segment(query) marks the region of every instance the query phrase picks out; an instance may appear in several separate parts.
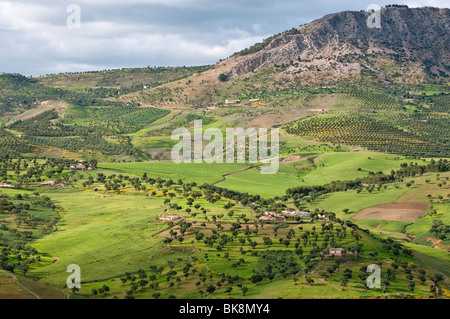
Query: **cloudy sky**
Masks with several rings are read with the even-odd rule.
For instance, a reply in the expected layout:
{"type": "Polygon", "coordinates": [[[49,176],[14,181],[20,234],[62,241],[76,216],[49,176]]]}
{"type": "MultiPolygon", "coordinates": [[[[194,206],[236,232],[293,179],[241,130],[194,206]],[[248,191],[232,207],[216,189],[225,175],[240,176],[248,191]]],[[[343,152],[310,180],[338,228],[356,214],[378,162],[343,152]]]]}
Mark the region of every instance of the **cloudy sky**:
{"type": "Polygon", "coordinates": [[[41,0],[0,0],[0,72],[20,73],[27,75],[41,75],[65,72],[96,70],[127,67],[166,66],[199,65],[211,64],[276,33],[310,22],[327,14],[347,10],[365,10],[370,4],[375,3],[381,6],[392,3],[407,4],[411,7],[429,6],[448,7],[450,0],[392,0],[388,1],[374,0],[282,0],[278,1],[266,0],[41,0]],[[80,10],[80,28],[74,28],[77,24],[77,12],[71,9],[70,4],[76,4],[80,10]]]}

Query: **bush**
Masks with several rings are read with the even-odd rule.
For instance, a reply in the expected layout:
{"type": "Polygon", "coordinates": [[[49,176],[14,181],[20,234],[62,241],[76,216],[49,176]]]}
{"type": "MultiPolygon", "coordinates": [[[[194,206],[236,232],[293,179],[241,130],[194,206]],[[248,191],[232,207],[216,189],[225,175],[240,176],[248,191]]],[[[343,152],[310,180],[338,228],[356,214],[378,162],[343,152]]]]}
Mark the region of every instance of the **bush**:
{"type": "Polygon", "coordinates": [[[227,77],[226,75],[222,73],[223,74],[220,74],[218,78],[219,80],[219,81],[223,82],[227,81],[227,77]]]}

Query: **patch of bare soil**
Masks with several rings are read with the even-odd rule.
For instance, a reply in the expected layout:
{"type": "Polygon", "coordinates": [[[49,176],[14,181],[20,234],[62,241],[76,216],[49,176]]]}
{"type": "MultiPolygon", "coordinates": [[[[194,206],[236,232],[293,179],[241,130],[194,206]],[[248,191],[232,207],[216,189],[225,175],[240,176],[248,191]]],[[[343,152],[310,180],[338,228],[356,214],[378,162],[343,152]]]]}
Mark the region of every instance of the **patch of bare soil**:
{"type": "Polygon", "coordinates": [[[441,244],[442,240],[440,240],[433,238],[427,237],[426,240],[432,243],[434,248],[446,250],[450,251],[450,246],[441,244]]]}
{"type": "Polygon", "coordinates": [[[282,162],[280,163],[296,162],[310,158],[318,157],[321,154],[314,154],[316,155],[300,156],[288,156],[280,161],[282,162]]]}
{"type": "Polygon", "coordinates": [[[287,112],[282,112],[275,114],[265,114],[257,117],[248,122],[247,127],[263,127],[267,128],[272,127],[279,127],[296,120],[304,118],[308,116],[308,113],[304,110],[290,110],[287,112]]]}
{"type": "Polygon", "coordinates": [[[428,204],[424,203],[404,203],[391,203],[374,206],[363,210],[354,216],[354,219],[359,220],[367,219],[376,220],[393,221],[408,222],[412,222],[423,217],[423,216],[427,214],[428,208],[428,204]]]}
{"type": "Polygon", "coordinates": [[[70,105],[66,103],[58,101],[52,101],[48,100],[50,101],[44,101],[42,102],[34,108],[30,110],[26,111],[15,117],[6,124],[8,125],[14,123],[15,121],[22,120],[27,120],[37,116],[45,112],[52,110],[56,110],[61,118],[62,116],[63,118],[65,109],[70,105]]]}
{"type": "Polygon", "coordinates": [[[281,161],[282,163],[293,162],[299,161],[304,157],[300,156],[288,156],[281,161]]]}

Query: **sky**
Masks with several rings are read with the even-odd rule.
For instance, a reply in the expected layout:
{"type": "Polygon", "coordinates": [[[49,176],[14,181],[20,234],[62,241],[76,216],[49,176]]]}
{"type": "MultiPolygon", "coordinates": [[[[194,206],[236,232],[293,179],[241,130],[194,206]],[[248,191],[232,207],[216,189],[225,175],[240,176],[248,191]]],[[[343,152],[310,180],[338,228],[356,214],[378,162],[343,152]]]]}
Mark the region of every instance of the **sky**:
{"type": "Polygon", "coordinates": [[[371,3],[383,6],[393,3],[406,4],[412,7],[432,6],[449,8],[450,0],[393,0],[389,1],[373,0],[281,0],[277,1],[267,0],[38,0],[0,0],[0,72],[15,73],[36,76],[50,74],[134,67],[161,66],[187,66],[212,64],[277,33],[305,24],[331,13],[348,10],[366,10],[371,3]]]}

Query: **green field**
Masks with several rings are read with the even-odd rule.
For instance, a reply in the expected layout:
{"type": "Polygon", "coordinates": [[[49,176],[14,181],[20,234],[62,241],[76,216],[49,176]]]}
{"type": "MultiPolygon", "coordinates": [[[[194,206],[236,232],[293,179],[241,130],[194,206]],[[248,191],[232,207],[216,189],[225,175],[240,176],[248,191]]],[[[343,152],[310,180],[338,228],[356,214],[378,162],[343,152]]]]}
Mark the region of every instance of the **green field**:
{"type": "MultiPolygon", "coordinates": [[[[335,213],[339,217],[345,217],[342,210],[346,208],[350,210],[349,214],[358,212],[362,209],[381,204],[393,202],[397,200],[402,195],[408,190],[405,188],[390,188],[392,189],[376,191],[372,193],[368,193],[367,191],[362,191],[359,194],[355,191],[340,192],[322,196],[317,199],[311,204],[311,208],[318,208],[335,213]]],[[[352,216],[350,215],[346,217],[352,216]]]]}
{"type": "MultiPolygon", "coordinates": [[[[43,261],[39,266],[30,270],[29,275],[44,283],[63,288],[67,276],[66,267],[70,264],[78,264],[82,270],[83,287],[79,294],[88,295],[92,289],[98,289],[105,285],[109,286],[110,292],[104,296],[108,298],[116,297],[123,298],[126,290],[131,288],[131,284],[122,284],[119,279],[127,272],[135,272],[142,268],[148,271],[150,264],[164,266],[170,261],[176,264],[174,269],[180,273],[182,269],[180,261],[190,259],[189,250],[192,246],[199,258],[198,270],[204,269],[214,277],[224,272],[231,276],[251,277],[256,266],[264,260],[251,254],[241,255],[238,249],[240,243],[234,242],[227,250],[230,255],[228,259],[224,259],[224,252],[214,250],[202,243],[191,241],[192,233],[186,234],[184,244],[174,243],[169,247],[161,244],[161,240],[168,231],[155,235],[168,226],[153,221],[162,211],[162,198],[150,198],[132,193],[101,195],[106,198],[97,198],[102,193],[73,191],[51,192],[46,195],[52,196],[57,204],[65,208],[58,231],[36,242],[35,246],[40,252],[45,252],[43,261]],[[236,268],[230,266],[241,258],[246,260],[236,268]],[[76,195],[80,202],[71,200],[76,195]]],[[[275,297],[281,293],[286,297],[291,298],[311,296],[320,297],[350,297],[375,296],[380,292],[364,290],[362,285],[352,280],[345,289],[340,285],[338,274],[325,281],[318,276],[319,269],[332,262],[332,258],[311,274],[317,283],[311,286],[301,276],[296,284],[292,279],[268,281],[260,284],[246,283],[249,288],[248,298],[275,297]]],[[[169,287],[163,277],[158,277],[159,289],[164,299],[173,294],[180,298],[200,298],[198,292],[192,287],[196,280],[192,274],[188,279],[183,279],[173,287],[169,287]]],[[[260,245],[252,251],[263,253],[267,250],[261,237],[271,235],[271,226],[265,226],[258,235],[249,236],[260,245]]],[[[155,290],[148,287],[136,291],[135,296],[141,298],[151,298],[155,290]]],[[[377,241],[364,236],[366,251],[377,249],[377,241]]],[[[401,283],[404,279],[399,278],[391,291],[408,293],[406,289],[401,283]]],[[[203,206],[208,207],[209,217],[216,211],[220,212],[219,206],[200,202],[203,206]]],[[[289,252],[291,250],[274,241],[270,249],[289,252]]],[[[357,272],[363,260],[351,259],[353,272],[357,272]]],[[[357,242],[349,235],[342,240],[349,247],[357,242]]],[[[416,294],[426,294],[426,286],[418,284],[416,294]]],[[[218,288],[215,297],[227,296],[223,288],[218,288]]],[[[304,224],[303,231],[310,230],[319,224],[304,224]]],[[[231,296],[238,297],[243,295],[236,286],[231,296]]],[[[280,231],[280,239],[286,235],[288,228],[280,231]]],[[[215,283],[217,279],[206,280],[205,286],[210,283],[215,283]]],[[[389,253],[380,250],[381,256],[389,257],[389,253]]],[[[215,226],[211,224],[205,229],[207,233],[215,226]]],[[[296,229],[297,237],[303,232],[296,229]]],[[[247,238],[242,234],[237,237],[247,238]]],[[[177,202],[183,203],[180,198],[177,202]]],[[[306,251],[312,250],[309,246],[306,251]]]]}
{"type": "Polygon", "coordinates": [[[152,238],[153,234],[163,229],[163,226],[152,222],[161,212],[162,201],[150,201],[145,197],[117,196],[101,199],[93,199],[96,194],[89,192],[68,191],[55,194],[51,194],[57,204],[64,208],[63,219],[59,227],[61,231],[48,236],[44,239],[36,242],[37,249],[46,252],[47,257],[58,257],[58,261],[31,271],[32,274],[39,277],[45,274],[43,280],[58,285],[58,282],[63,283],[66,276],[65,268],[70,264],[79,264],[83,269],[83,280],[105,279],[116,276],[124,271],[123,267],[124,263],[134,270],[138,269],[160,244],[158,240],[152,238]],[[77,196],[77,201],[73,201],[73,196],[77,196]],[[133,207],[132,213],[129,208],[133,207]]]}
{"type": "MultiPolygon", "coordinates": [[[[74,298],[124,298],[130,295],[135,298],[227,298],[274,298],[279,295],[288,298],[358,298],[410,294],[417,298],[429,296],[429,277],[419,281],[421,269],[426,269],[429,275],[439,272],[448,275],[449,253],[433,244],[430,239],[436,236],[429,231],[435,218],[448,225],[450,213],[448,200],[443,199],[449,193],[448,172],[428,172],[422,175],[399,177],[400,172],[418,167],[437,169],[437,163],[366,151],[337,152],[327,146],[315,146],[309,149],[311,156],[290,162],[281,163],[279,173],[272,175],[262,175],[257,167],[251,168],[249,164],[176,164],[172,162],[100,162],[96,170],[73,172],[62,167],[60,172],[52,171],[62,164],[53,164],[54,159],[4,161],[7,179],[15,183],[26,176],[26,170],[37,170],[27,182],[27,190],[4,189],[3,193],[15,206],[48,197],[55,205],[54,209],[39,206],[31,207],[24,215],[46,224],[58,218],[57,226],[44,234],[37,225],[20,225],[12,214],[0,221],[3,236],[11,243],[31,226],[33,233],[29,240],[40,258],[29,263],[24,283],[32,291],[60,298],[68,295],[74,298]],[[412,222],[373,220],[354,220],[353,216],[365,208],[398,201],[415,202],[429,202],[436,215],[427,215],[412,222]],[[394,182],[354,187],[349,189],[320,192],[316,196],[286,197],[286,189],[298,186],[309,187],[382,175],[398,177],[394,182]],[[374,262],[383,264],[383,272],[394,263],[404,265],[394,270],[396,275],[385,292],[365,289],[359,277],[361,269],[374,262]],[[287,207],[310,211],[312,218],[267,222],[257,220],[266,211],[280,212],[287,207]],[[76,292],[66,288],[67,266],[73,264],[80,265],[82,274],[82,288],[76,292]],[[325,247],[347,249],[351,254],[339,257],[324,257],[325,247]],[[38,187],[41,181],[51,179],[64,181],[64,187],[38,187]],[[183,221],[165,222],[157,220],[163,213],[180,215],[183,221]],[[413,273],[415,288],[411,292],[407,286],[410,276],[406,271],[413,273]],[[397,246],[386,248],[386,242],[390,237],[397,246]],[[344,270],[353,274],[343,283],[344,270]],[[324,154],[314,154],[316,149],[322,149],[324,154]],[[249,288],[244,297],[241,287],[249,288]],[[352,253],[354,249],[361,249],[356,256],[352,253]],[[153,266],[159,267],[160,271],[151,270],[153,266]],[[15,226],[20,235],[10,229],[15,226]],[[20,200],[18,194],[27,194],[20,200]],[[213,286],[214,292],[205,292],[213,286]],[[110,291],[102,291],[106,285],[110,291]]],[[[15,274],[22,274],[20,257],[8,253],[8,262],[18,262],[15,274]]],[[[446,238],[439,245],[449,245],[446,238]]]]}
{"type": "Polygon", "coordinates": [[[282,196],[288,188],[305,185],[320,185],[339,180],[350,180],[359,177],[365,177],[371,172],[376,172],[380,171],[387,173],[394,169],[398,169],[402,163],[412,162],[404,157],[370,152],[350,152],[334,153],[335,152],[321,155],[313,159],[311,163],[306,160],[290,163],[281,163],[278,173],[271,175],[265,175],[261,174],[259,169],[254,169],[244,172],[228,176],[226,181],[218,184],[218,186],[268,197],[282,196]]]}
{"type": "Polygon", "coordinates": [[[259,194],[264,197],[272,197],[284,195],[285,190],[292,187],[304,185],[321,185],[337,180],[349,180],[354,178],[367,176],[371,172],[381,171],[388,174],[392,169],[398,169],[402,163],[412,162],[405,157],[368,152],[344,152],[342,153],[327,153],[319,156],[310,163],[305,160],[291,163],[281,163],[278,173],[265,175],[257,168],[242,172],[240,171],[250,166],[249,164],[204,164],[185,163],[177,164],[170,162],[118,163],[102,163],[99,167],[125,173],[130,173],[140,176],[146,172],[156,177],[169,178],[176,180],[181,178],[186,181],[195,181],[199,183],[214,183],[222,180],[222,175],[238,172],[238,173],[227,176],[226,181],[216,184],[218,186],[252,194],[259,194]]]}
{"type": "Polygon", "coordinates": [[[142,163],[103,163],[98,166],[105,169],[112,170],[117,172],[130,173],[138,176],[142,176],[144,172],[152,176],[167,179],[171,179],[175,181],[181,179],[187,182],[195,182],[199,184],[208,183],[214,183],[222,179],[222,175],[242,170],[250,166],[249,164],[228,163],[220,164],[194,163],[182,163],[178,164],[171,162],[146,162],[142,163]]]}
{"type": "MultiPolygon", "coordinates": [[[[201,298],[194,273],[171,284],[175,278],[168,281],[164,278],[169,272],[168,264],[173,263],[175,272],[182,273],[184,264],[194,256],[198,258],[193,264],[196,272],[205,272],[211,276],[200,288],[215,284],[220,273],[250,278],[265,261],[253,253],[265,253],[267,249],[262,237],[272,237],[273,243],[269,249],[280,252],[293,252],[278,241],[277,238],[286,238],[288,230],[294,229],[294,238],[301,238],[301,233],[320,227],[322,222],[304,223],[300,232],[298,224],[289,224],[278,231],[278,236],[273,239],[273,224],[264,225],[257,234],[244,235],[241,231],[232,244],[227,244],[225,250],[217,250],[195,239],[195,231],[199,230],[210,236],[218,223],[224,226],[223,234],[231,234],[227,230],[235,219],[228,217],[223,205],[229,202],[224,198],[213,204],[201,198],[195,201],[207,210],[205,215],[198,214],[187,219],[196,226],[185,234],[183,243],[173,242],[169,245],[163,243],[162,239],[169,237],[170,225],[154,221],[164,210],[166,196],[157,191],[157,195],[149,198],[148,194],[152,190],[138,192],[127,186],[118,192],[105,192],[101,184],[96,183],[84,191],[79,189],[80,180],[73,189],[46,192],[55,202],[62,217],[57,231],[33,243],[43,256],[41,263],[31,266],[29,275],[43,283],[62,288],[67,277],[66,266],[74,263],[81,267],[83,284],[79,294],[85,297],[92,297],[91,290],[100,289],[106,284],[111,290],[100,298],[124,298],[127,290],[133,289],[131,282],[122,283],[121,279],[128,273],[135,273],[142,268],[151,277],[150,265],[157,265],[166,269],[152,281],[160,286],[157,290],[147,286],[133,291],[136,298],[152,298],[157,291],[162,299],[174,295],[178,298],[201,298]],[[239,238],[249,239],[258,243],[256,249],[238,243],[239,238]],[[220,222],[211,223],[211,217],[221,215],[220,222]],[[240,251],[241,247],[250,251],[244,255],[240,251]],[[205,221],[208,216],[208,220],[204,226],[199,225],[205,221]],[[229,254],[228,258],[223,257],[225,252],[229,254]],[[238,267],[231,266],[239,261],[238,267]]],[[[325,279],[319,274],[332,264],[332,259],[319,264],[310,275],[316,283],[310,286],[302,275],[295,280],[281,278],[256,284],[247,279],[244,283],[250,289],[245,298],[270,298],[281,294],[287,298],[308,297],[364,297],[377,296],[381,292],[366,290],[354,277],[344,289],[340,282],[341,271],[325,279]]],[[[362,209],[379,204],[392,202],[415,190],[401,185],[397,188],[392,186],[370,193],[365,190],[358,193],[352,190],[321,196],[310,203],[310,210],[319,209],[335,213],[338,218],[348,219],[362,209]],[[350,214],[343,214],[344,207],[350,209],[350,214]]],[[[189,181],[188,169],[181,169],[168,175],[162,169],[176,166],[172,163],[143,163],[112,163],[102,165],[103,171],[92,172],[88,175],[94,176],[101,172],[107,176],[123,172],[131,176],[141,176],[144,172],[155,177],[179,176],[189,181]]],[[[444,263],[449,257],[430,247],[409,243],[405,245],[418,252],[418,259],[404,256],[402,260],[419,264],[430,264],[446,274],[444,263]]],[[[361,233],[364,246],[363,260],[349,258],[350,268],[356,274],[361,265],[369,261],[367,253],[376,250],[381,263],[393,259],[391,253],[381,248],[379,240],[361,233]]],[[[424,232],[426,228],[415,229],[401,222],[361,221],[360,226],[375,229],[379,226],[381,233],[401,234],[406,230],[424,232]]],[[[405,275],[400,271],[389,290],[391,294],[408,293],[405,275]]],[[[225,291],[225,287],[216,287],[215,297],[242,297],[242,292],[235,286],[230,294],[225,291]]],[[[248,209],[236,205],[234,216],[245,214],[253,228],[254,217],[248,209]]],[[[448,220],[447,204],[435,204],[436,208],[444,219],[448,220]]],[[[351,247],[357,242],[349,234],[340,240],[345,247],[351,247]]],[[[426,295],[428,286],[417,282],[415,296],[426,295]]],[[[186,198],[178,195],[170,202],[185,206],[186,198]]],[[[312,247],[305,245],[304,252],[311,251],[312,247]]],[[[202,164],[206,170],[210,165],[202,164]]]]}

